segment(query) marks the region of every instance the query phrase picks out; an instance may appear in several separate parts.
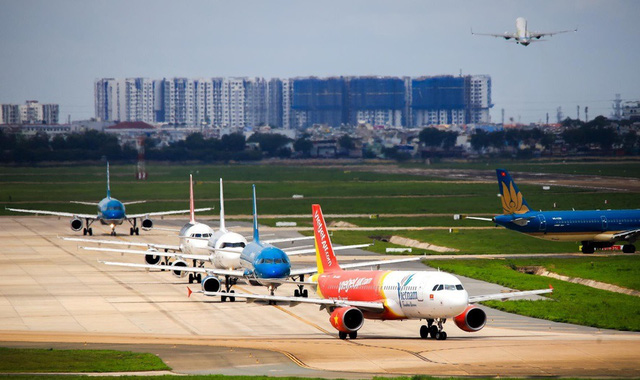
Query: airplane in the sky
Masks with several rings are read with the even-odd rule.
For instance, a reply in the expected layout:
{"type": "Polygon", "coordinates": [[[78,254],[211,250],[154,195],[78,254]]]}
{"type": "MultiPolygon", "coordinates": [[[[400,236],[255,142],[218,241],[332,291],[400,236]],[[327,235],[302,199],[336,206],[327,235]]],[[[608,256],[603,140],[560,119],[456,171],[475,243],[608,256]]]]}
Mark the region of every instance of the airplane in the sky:
{"type": "MultiPolygon", "coordinates": [[[[235,297],[228,295],[235,293],[231,288],[240,279],[252,285],[268,286],[272,294],[278,286],[282,284],[283,279],[296,278],[303,282],[306,275],[315,273],[316,267],[292,270],[288,255],[297,255],[316,252],[314,248],[306,249],[295,248],[287,251],[272,245],[276,243],[313,239],[313,237],[286,238],[266,240],[260,240],[257,219],[257,211],[255,191],[255,184],[253,188],[253,241],[249,242],[242,236],[227,230],[224,221],[224,211],[221,181],[221,229],[209,239],[209,255],[191,255],[180,253],[168,253],[128,250],[119,250],[104,248],[91,248],[93,250],[166,256],[176,258],[174,262],[161,265],[100,261],[105,264],[126,267],[163,270],[169,269],[177,276],[181,277],[189,273],[190,284],[192,279],[202,284],[203,289],[218,291],[224,286],[225,290],[219,293],[223,302],[228,298],[231,302],[235,301],[235,297]],[[186,260],[193,260],[200,263],[191,267],[187,264],[186,260]],[[214,267],[205,267],[203,263],[209,263],[214,267]],[[224,277],[224,285],[220,278],[224,277]],[[202,274],[206,276],[203,280],[202,274]]],[[[342,250],[367,247],[372,244],[359,244],[336,247],[336,250],[342,250]]],[[[294,291],[294,295],[304,297],[308,296],[308,292],[302,284],[294,291]]],[[[421,258],[411,258],[392,261],[385,261],[381,264],[418,260],[421,258]]],[[[378,261],[362,265],[381,265],[378,261]]]]}
{"type": "Polygon", "coordinates": [[[548,36],[552,36],[556,34],[571,32],[577,32],[577,29],[548,32],[532,32],[528,30],[526,18],[518,17],[515,22],[516,28],[516,32],[514,33],[505,32],[504,34],[478,33],[471,31],[472,35],[492,36],[493,37],[504,38],[505,40],[509,40],[513,39],[516,43],[527,47],[531,42],[545,41],[540,39],[541,37],[548,36]]]}
{"type": "MultiPolygon", "coordinates": [[[[553,289],[546,289],[508,293],[502,293],[479,296],[469,296],[458,278],[450,274],[438,271],[417,271],[345,270],[347,266],[341,266],[335,255],[320,206],[312,205],[312,213],[316,250],[317,272],[305,285],[314,286],[320,298],[287,297],[283,296],[236,293],[235,297],[247,299],[252,302],[282,303],[294,306],[301,303],[316,304],[329,312],[331,325],[339,331],[339,337],[355,339],[359,329],[364,325],[364,318],[382,320],[425,319],[427,324],[420,327],[420,337],[442,340],[448,338],[442,327],[446,320],[453,318],[456,325],[464,331],[475,332],[483,328],[486,322],[486,313],[472,304],[481,301],[551,293],[553,289]]],[[[222,293],[205,289],[196,292],[209,296],[218,296],[222,293]]],[[[189,297],[193,292],[188,287],[189,297]]]]}
{"type": "MultiPolygon", "coordinates": [[[[464,218],[488,221],[531,236],[552,241],[582,241],[582,253],[594,253],[596,248],[611,247],[617,241],[627,242],[623,246],[623,253],[634,253],[636,249],[634,244],[640,235],[640,209],[614,210],[548,211],[536,211],[532,210],[508,172],[502,168],[496,170],[503,211],[503,215],[498,215],[492,218],[464,216],[464,218]]],[[[454,219],[459,219],[460,215],[455,215],[454,219]]]]}
{"type": "MultiPolygon", "coordinates": [[[[93,222],[99,221],[103,225],[109,225],[112,237],[116,235],[115,228],[120,225],[127,220],[131,225],[130,230],[130,235],[134,234],[139,235],[139,228],[136,221],[140,218],[143,229],[148,228],[152,228],[153,222],[149,217],[156,216],[160,216],[187,213],[191,210],[180,210],[142,213],[140,214],[127,215],[125,211],[125,205],[147,202],[143,201],[123,202],[111,197],[109,167],[109,163],[107,163],[107,196],[97,203],[91,202],[72,201],[72,203],[97,206],[97,214],[86,214],[40,210],[5,208],[9,211],[38,214],[71,217],[70,227],[74,231],[78,231],[83,230],[83,235],[92,235],[93,233],[91,226],[93,222]]],[[[213,208],[202,208],[194,211],[208,211],[213,208]]]]}

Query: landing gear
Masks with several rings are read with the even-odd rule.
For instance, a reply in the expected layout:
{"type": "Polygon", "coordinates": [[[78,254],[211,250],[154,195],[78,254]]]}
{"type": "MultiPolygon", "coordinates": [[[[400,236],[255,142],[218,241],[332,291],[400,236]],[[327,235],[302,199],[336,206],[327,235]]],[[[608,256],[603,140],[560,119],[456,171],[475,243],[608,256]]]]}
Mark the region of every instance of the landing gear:
{"type": "Polygon", "coordinates": [[[87,219],[85,219],[85,228],[83,228],[83,235],[87,235],[92,236],[92,228],[90,227],[93,222],[93,220],[87,219]]]}
{"type": "Polygon", "coordinates": [[[347,336],[347,333],[345,332],[339,331],[339,334],[338,335],[341,340],[346,340],[347,336]]]}
{"type": "Polygon", "coordinates": [[[201,274],[197,274],[189,273],[188,277],[189,283],[189,284],[194,283],[202,283],[201,274]]]}
{"type": "MultiPolygon", "coordinates": [[[[226,293],[231,294],[228,296],[221,296],[221,302],[226,302],[227,298],[229,299],[229,302],[235,302],[235,297],[230,295],[235,293],[235,291],[230,288],[237,283],[237,278],[233,278],[227,275],[226,277],[225,275],[225,285],[226,293]]],[[[201,278],[199,281],[201,282],[201,278]]],[[[225,292],[224,290],[223,293],[225,292]]]]}
{"type": "Polygon", "coordinates": [[[114,228],[113,230],[112,230],[110,235],[112,236],[116,236],[116,232],[114,228]]]}
{"type": "MultiPolygon", "coordinates": [[[[304,285],[302,284],[296,286],[298,286],[298,289],[294,290],[294,295],[295,297],[299,297],[308,298],[308,290],[306,289],[304,289],[304,285]]],[[[300,275],[299,278],[299,280],[300,282],[304,282],[304,275],[300,275]]]]}
{"type": "Polygon", "coordinates": [[[353,340],[357,338],[357,331],[355,331],[348,333],[340,331],[339,330],[338,337],[342,340],[346,340],[348,336],[349,338],[349,339],[353,340]]]}
{"type": "Polygon", "coordinates": [[[626,244],[624,245],[623,246],[623,253],[635,253],[636,250],[635,245],[631,244],[626,244]]]}
{"type": "Polygon", "coordinates": [[[133,225],[132,226],[130,229],[130,235],[139,235],[139,227],[137,227],[137,223],[135,218],[134,218],[132,223],[131,221],[129,222],[133,225]]]}
{"type": "Polygon", "coordinates": [[[352,339],[352,340],[357,338],[357,331],[354,331],[349,333],[349,338],[352,339]]]}
{"type": "Polygon", "coordinates": [[[426,339],[430,337],[437,340],[447,340],[447,333],[443,329],[443,325],[446,321],[446,319],[427,319],[427,325],[422,325],[420,329],[420,334],[421,338],[426,339]]]}
{"type": "Polygon", "coordinates": [[[582,244],[582,253],[587,254],[593,254],[595,251],[595,245],[590,242],[583,241],[582,244]]]}

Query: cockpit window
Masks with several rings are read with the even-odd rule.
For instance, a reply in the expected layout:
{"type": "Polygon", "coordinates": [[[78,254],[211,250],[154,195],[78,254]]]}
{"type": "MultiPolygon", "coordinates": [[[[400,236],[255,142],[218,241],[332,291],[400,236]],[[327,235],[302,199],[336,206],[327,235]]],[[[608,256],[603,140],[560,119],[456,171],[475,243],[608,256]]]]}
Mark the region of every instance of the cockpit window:
{"type": "Polygon", "coordinates": [[[237,242],[239,243],[223,243],[221,246],[221,248],[243,248],[245,247],[245,243],[241,242],[237,242]]]}
{"type": "Polygon", "coordinates": [[[439,285],[437,284],[433,287],[432,291],[436,291],[439,285]]]}
{"type": "Polygon", "coordinates": [[[456,290],[456,289],[455,285],[445,285],[445,290],[456,290]]]}
{"type": "Polygon", "coordinates": [[[455,286],[457,290],[464,290],[463,286],[460,284],[458,284],[455,286]]]}
{"type": "Polygon", "coordinates": [[[439,291],[444,289],[444,286],[441,284],[439,285],[437,290],[439,291]]]}

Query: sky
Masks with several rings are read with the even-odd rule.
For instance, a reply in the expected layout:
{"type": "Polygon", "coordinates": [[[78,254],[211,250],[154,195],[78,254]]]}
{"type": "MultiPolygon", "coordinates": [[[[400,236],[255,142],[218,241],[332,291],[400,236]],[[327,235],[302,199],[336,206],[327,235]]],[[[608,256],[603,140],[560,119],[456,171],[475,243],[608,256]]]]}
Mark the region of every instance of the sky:
{"type": "Polygon", "coordinates": [[[231,1],[197,0],[0,0],[0,103],[21,104],[28,100],[60,104],[60,121],[86,119],[95,116],[93,84],[97,78],[145,77],[155,79],[178,77],[199,78],[241,76],[273,77],[362,75],[405,76],[488,74],[492,79],[492,122],[501,122],[501,109],[505,109],[505,121],[535,122],[556,119],[556,109],[561,106],[565,116],[577,118],[576,106],[588,106],[590,119],[600,114],[610,116],[612,100],[618,92],[624,100],[640,100],[640,1],[594,0],[491,1],[363,0],[235,0],[231,1]],[[542,42],[525,47],[497,38],[471,35],[470,31],[486,33],[514,32],[516,17],[526,17],[530,30],[544,32],[578,28],[578,32],[553,36],[542,42]]]}

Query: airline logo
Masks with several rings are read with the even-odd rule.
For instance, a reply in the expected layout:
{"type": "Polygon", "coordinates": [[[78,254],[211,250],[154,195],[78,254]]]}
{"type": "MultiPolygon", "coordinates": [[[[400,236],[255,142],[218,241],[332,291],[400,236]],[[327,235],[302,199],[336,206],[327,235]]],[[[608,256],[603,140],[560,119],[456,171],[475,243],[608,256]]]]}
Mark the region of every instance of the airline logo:
{"type": "MultiPolygon", "coordinates": [[[[502,200],[503,210],[505,214],[523,214],[529,211],[528,207],[523,204],[523,198],[521,192],[516,192],[512,181],[510,183],[508,188],[506,182],[502,182],[502,200]]],[[[503,172],[500,174],[505,175],[505,173],[503,172]]]]}
{"type": "Polygon", "coordinates": [[[314,223],[316,227],[315,231],[316,235],[316,241],[317,249],[321,249],[323,251],[319,254],[324,257],[327,268],[331,267],[333,263],[331,257],[330,247],[327,238],[327,233],[324,227],[324,221],[320,214],[319,207],[314,206],[314,223]]]}
{"type": "Polygon", "coordinates": [[[408,286],[411,281],[416,274],[412,274],[404,277],[398,284],[398,298],[402,306],[416,306],[416,304],[409,301],[414,301],[418,299],[418,294],[417,290],[409,289],[408,286]]]}
{"type": "Polygon", "coordinates": [[[371,284],[373,280],[372,278],[354,278],[343,281],[341,281],[338,286],[338,291],[340,292],[344,291],[346,294],[350,289],[354,289],[371,284]]]}

